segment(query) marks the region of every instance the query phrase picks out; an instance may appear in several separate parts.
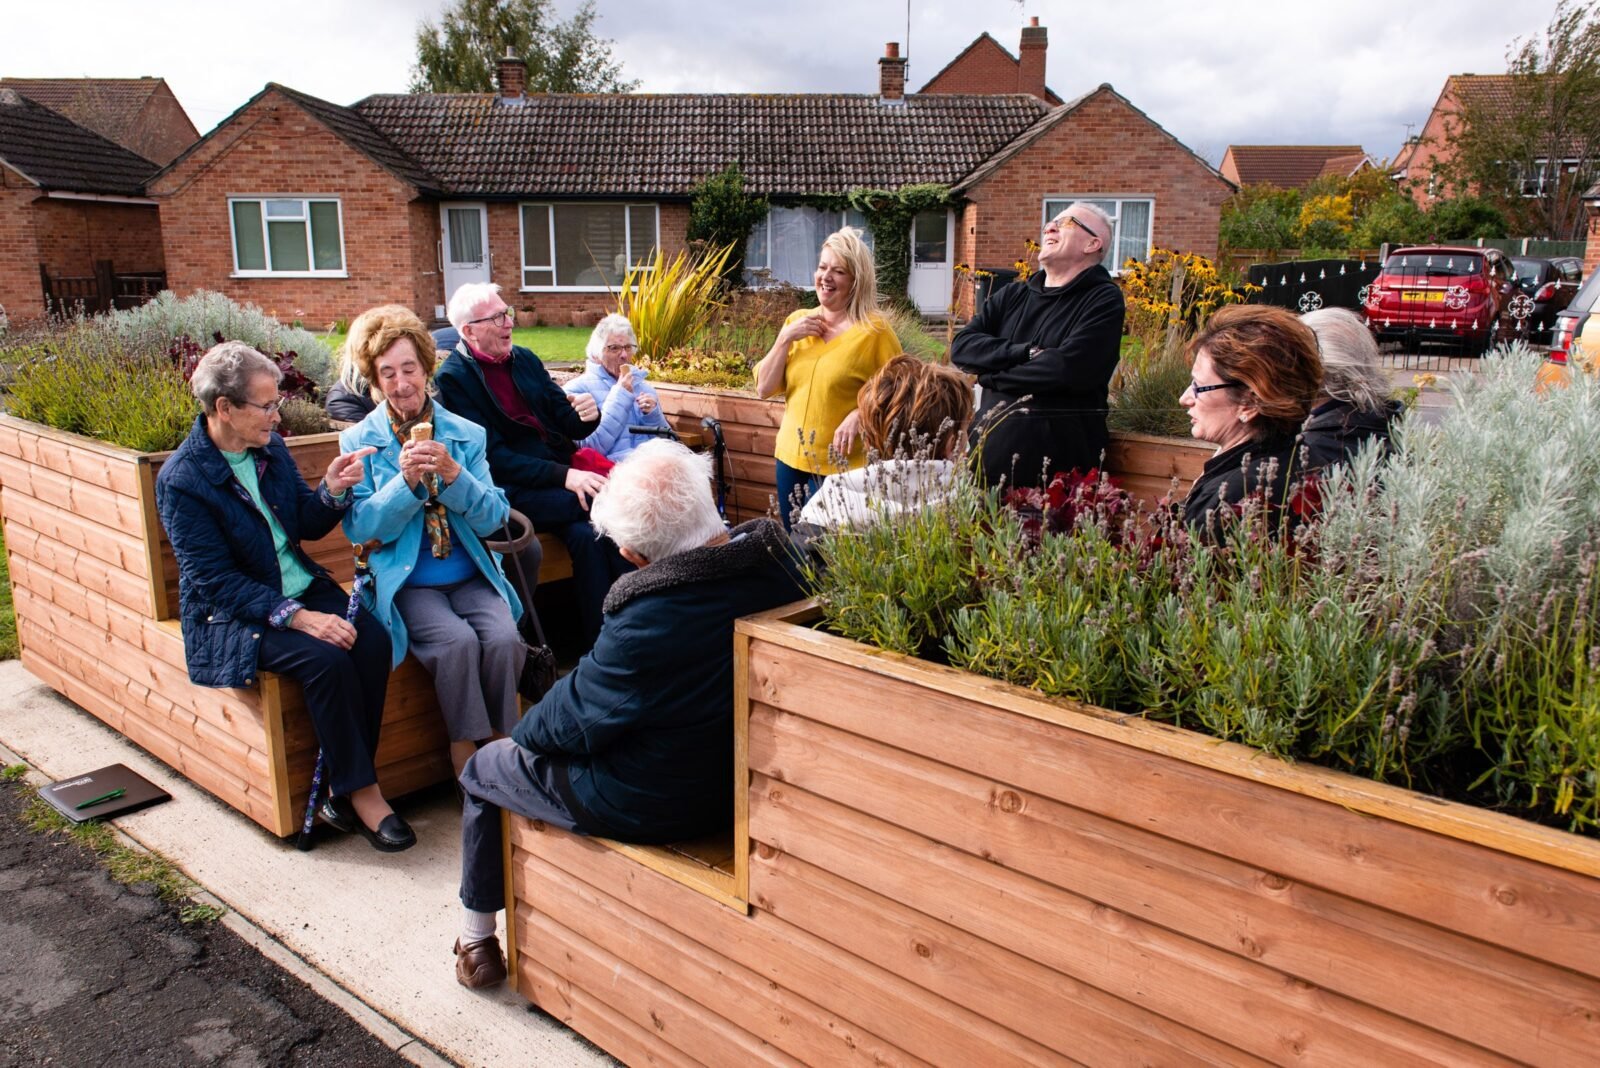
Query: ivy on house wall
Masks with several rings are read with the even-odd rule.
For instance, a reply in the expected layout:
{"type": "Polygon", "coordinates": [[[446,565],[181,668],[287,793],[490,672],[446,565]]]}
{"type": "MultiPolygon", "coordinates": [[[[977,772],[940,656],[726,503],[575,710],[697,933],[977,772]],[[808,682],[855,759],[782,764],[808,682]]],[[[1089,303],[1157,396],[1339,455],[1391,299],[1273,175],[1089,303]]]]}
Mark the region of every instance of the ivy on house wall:
{"type": "Polygon", "coordinates": [[[729,284],[738,285],[743,274],[746,243],[752,228],[766,217],[769,205],[766,198],[745,193],[742,170],[735,161],[697,184],[691,192],[690,217],[685,238],[691,242],[701,242],[711,247],[731,245],[732,250],[722,274],[729,284]]]}
{"type": "Polygon", "coordinates": [[[847,206],[861,212],[866,218],[874,237],[878,290],[890,302],[905,307],[911,304],[908,293],[911,229],[913,220],[919,212],[949,209],[955,198],[948,186],[936,182],[903,186],[897,190],[858,188],[850,190],[843,199],[847,206]]]}

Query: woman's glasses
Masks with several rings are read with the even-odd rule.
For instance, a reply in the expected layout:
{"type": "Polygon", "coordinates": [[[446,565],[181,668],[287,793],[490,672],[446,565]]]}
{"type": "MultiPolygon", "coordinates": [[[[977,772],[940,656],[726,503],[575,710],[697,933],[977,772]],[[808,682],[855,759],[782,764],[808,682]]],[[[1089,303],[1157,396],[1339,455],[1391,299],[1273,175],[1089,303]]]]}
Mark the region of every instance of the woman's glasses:
{"type": "Polygon", "coordinates": [[[1201,385],[1192,380],[1189,385],[1189,390],[1197,397],[1202,394],[1213,391],[1239,385],[1240,384],[1232,381],[1223,381],[1215,384],[1201,385]]]}

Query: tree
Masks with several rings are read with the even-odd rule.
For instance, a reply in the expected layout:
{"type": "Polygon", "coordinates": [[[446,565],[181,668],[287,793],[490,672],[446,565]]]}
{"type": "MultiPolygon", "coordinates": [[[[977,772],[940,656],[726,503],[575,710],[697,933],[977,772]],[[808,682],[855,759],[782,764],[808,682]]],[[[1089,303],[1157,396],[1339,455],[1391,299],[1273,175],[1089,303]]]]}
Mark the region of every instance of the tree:
{"type": "Polygon", "coordinates": [[[766,217],[769,205],[766,199],[745,194],[741,168],[735,163],[730,163],[726,168],[706,178],[692,189],[689,221],[686,236],[690,242],[701,241],[711,248],[731,244],[734,248],[723,270],[724,279],[737,286],[742,280],[746,242],[753,227],[766,217]]]}
{"type": "Polygon", "coordinates": [[[1311,248],[1337,250],[1346,248],[1353,225],[1354,215],[1351,196],[1327,194],[1306,199],[1303,203],[1298,217],[1302,249],[1311,248]]]}
{"type": "Polygon", "coordinates": [[[1425,215],[1422,230],[1428,241],[1441,242],[1507,237],[1508,220],[1496,204],[1488,199],[1472,196],[1460,196],[1436,202],[1425,215]]]}
{"type": "Polygon", "coordinates": [[[1254,184],[1241,187],[1223,206],[1220,227],[1220,242],[1228,248],[1243,249],[1275,250],[1298,247],[1301,195],[1296,190],[1279,188],[1270,184],[1254,184]]]}
{"type": "Polygon", "coordinates": [[[411,92],[493,92],[498,61],[509,53],[527,62],[527,92],[631,92],[639,83],[623,79],[621,63],[612,57],[611,41],[597,37],[592,29],[596,15],[593,0],[586,0],[566,22],[555,19],[552,0],[450,0],[437,27],[425,18],[417,29],[417,62],[412,71],[411,92]]]}
{"type": "Polygon", "coordinates": [[[1474,192],[1495,202],[1517,228],[1558,239],[1584,236],[1583,196],[1600,171],[1600,3],[1559,0],[1543,34],[1513,41],[1508,49],[1509,94],[1460,93],[1459,113],[1446,136],[1452,158],[1439,166],[1439,174],[1460,192],[1474,192]]]}
{"type": "Polygon", "coordinates": [[[1386,243],[1393,245],[1408,244],[1424,240],[1427,229],[1426,217],[1411,197],[1391,189],[1387,196],[1371,201],[1358,219],[1350,237],[1350,247],[1364,249],[1377,248],[1386,243]]]}

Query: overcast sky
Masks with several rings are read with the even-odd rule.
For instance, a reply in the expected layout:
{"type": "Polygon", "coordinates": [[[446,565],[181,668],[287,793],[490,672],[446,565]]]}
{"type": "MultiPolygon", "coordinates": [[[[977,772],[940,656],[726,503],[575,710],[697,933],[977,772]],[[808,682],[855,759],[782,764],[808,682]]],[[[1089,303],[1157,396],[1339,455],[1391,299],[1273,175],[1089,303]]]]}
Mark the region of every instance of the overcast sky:
{"type": "MultiPolygon", "coordinates": [[[[1359,144],[1376,157],[1393,157],[1411,124],[1420,128],[1449,73],[1502,73],[1509,41],[1544,29],[1555,0],[1454,0],[1449,5],[1346,0],[1338,4],[1154,0],[1088,4],[1063,0],[912,0],[894,0],[808,0],[804,4],[737,0],[597,0],[600,34],[615,41],[614,53],[645,92],[875,92],[885,41],[900,41],[909,60],[907,88],[917,88],[985,30],[1014,54],[1026,19],[1036,15],[1049,32],[1047,84],[1068,101],[1105,81],[1194,150],[1216,164],[1229,144],[1359,144]]],[[[285,0],[241,4],[172,0],[140,5],[121,0],[0,0],[0,75],[37,77],[158,75],[165,77],[199,129],[205,133],[271,80],[344,105],[372,93],[406,91],[418,19],[439,16],[444,0],[285,0]]],[[[579,0],[554,0],[564,18],[579,0]]]]}

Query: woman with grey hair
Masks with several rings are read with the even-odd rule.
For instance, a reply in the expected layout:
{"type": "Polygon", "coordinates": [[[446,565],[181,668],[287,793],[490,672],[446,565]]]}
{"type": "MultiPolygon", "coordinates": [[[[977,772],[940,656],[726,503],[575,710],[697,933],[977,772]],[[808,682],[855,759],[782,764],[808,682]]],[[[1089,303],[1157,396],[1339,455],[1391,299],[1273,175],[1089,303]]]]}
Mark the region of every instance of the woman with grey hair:
{"type": "Polygon", "coordinates": [[[1350,462],[1368,441],[1375,441],[1382,452],[1387,453],[1391,426],[1402,406],[1390,397],[1391,381],[1370,330],[1357,314],[1346,309],[1324,308],[1301,316],[1302,321],[1315,333],[1323,364],[1323,381],[1311,412],[1302,427],[1299,444],[1306,470],[1317,470],[1334,464],[1350,462]]]}
{"type": "Polygon", "coordinates": [[[600,412],[601,422],[599,428],[576,444],[597,451],[613,462],[620,460],[653,435],[631,433],[629,427],[634,425],[670,429],[654,390],[644,381],[648,372],[631,364],[638,347],[637,337],[629,320],[621,314],[613,313],[604,317],[595,327],[587,344],[587,368],[583,374],[562,386],[567,395],[586,394],[593,398],[600,412]]]}
{"type": "Polygon", "coordinates": [[[263,671],[278,672],[299,682],[329,776],[330,797],[320,810],[324,820],[342,831],[359,831],[375,848],[389,853],[415,844],[413,830],[389,806],[378,785],[374,762],[390,667],[390,640],[382,625],[363,610],[346,619],[347,594],[303,548],[302,541],[319,539],[337,528],[352,499],[350,489],[362,480],[367,448],[335,456],[316,490],[307,485],[275,428],[279,422],[281,372],[275,363],[242,342],[224,342],[203,355],[190,384],[203,409],[188,437],[163,466],[156,482],[157,507],[179,565],[180,614],[188,674],[196,685],[252,688],[263,671]]]}

